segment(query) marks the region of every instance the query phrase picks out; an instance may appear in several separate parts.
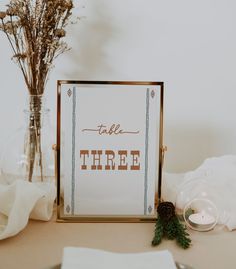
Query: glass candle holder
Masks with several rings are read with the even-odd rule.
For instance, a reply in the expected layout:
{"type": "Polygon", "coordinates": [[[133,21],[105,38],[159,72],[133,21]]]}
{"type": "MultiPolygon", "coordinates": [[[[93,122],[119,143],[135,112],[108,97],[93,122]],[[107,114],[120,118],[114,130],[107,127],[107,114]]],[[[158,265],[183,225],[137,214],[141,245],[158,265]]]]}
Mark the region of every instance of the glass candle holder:
{"type": "Polygon", "coordinates": [[[222,207],[219,197],[221,197],[220,190],[215,189],[213,185],[214,184],[210,184],[204,180],[198,178],[194,178],[180,185],[179,190],[177,194],[175,203],[177,216],[178,216],[180,220],[185,221],[186,225],[190,228],[197,231],[209,231],[213,229],[217,226],[218,228],[223,227],[226,222],[228,218],[228,214],[226,209],[222,207]]]}
{"type": "Polygon", "coordinates": [[[208,231],[213,229],[216,225],[218,221],[219,215],[219,214],[218,210],[216,206],[211,200],[200,198],[196,199],[194,199],[187,204],[186,205],[183,212],[183,216],[184,220],[188,227],[194,230],[201,231],[208,231]]]}

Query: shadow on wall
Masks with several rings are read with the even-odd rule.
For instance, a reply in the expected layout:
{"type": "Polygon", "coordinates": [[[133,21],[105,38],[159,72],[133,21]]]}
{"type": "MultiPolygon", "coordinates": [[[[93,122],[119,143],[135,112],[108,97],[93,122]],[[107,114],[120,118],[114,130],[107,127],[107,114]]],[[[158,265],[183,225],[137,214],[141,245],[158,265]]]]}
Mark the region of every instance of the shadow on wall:
{"type": "Polygon", "coordinates": [[[106,78],[112,74],[112,68],[108,60],[108,56],[106,50],[107,45],[116,30],[112,22],[112,18],[109,17],[109,11],[106,10],[110,7],[109,6],[101,5],[102,2],[96,3],[96,1],[93,1],[89,10],[89,14],[86,15],[86,17],[81,19],[78,24],[71,27],[71,33],[68,34],[71,36],[72,49],[68,54],[67,52],[66,60],[69,64],[69,68],[63,70],[63,75],[70,79],[101,79],[102,74],[106,74],[106,78]]]}
{"type": "Polygon", "coordinates": [[[189,171],[194,170],[200,166],[207,158],[219,156],[228,154],[232,154],[234,147],[234,143],[232,133],[229,133],[227,129],[224,130],[207,126],[201,126],[170,126],[165,128],[164,137],[164,143],[168,149],[165,156],[164,171],[171,172],[180,173],[189,171]],[[227,142],[227,148],[226,145],[226,140],[227,142]]]}

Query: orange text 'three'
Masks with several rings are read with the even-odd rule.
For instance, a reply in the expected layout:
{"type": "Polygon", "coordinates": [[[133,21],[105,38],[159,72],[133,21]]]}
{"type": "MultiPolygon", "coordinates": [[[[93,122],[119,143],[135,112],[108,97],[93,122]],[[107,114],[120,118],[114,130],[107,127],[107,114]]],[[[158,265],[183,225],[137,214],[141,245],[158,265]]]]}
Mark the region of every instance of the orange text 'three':
{"type": "Polygon", "coordinates": [[[120,150],[116,151],[110,150],[80,150],[80,158],[82,162],[81,167],[82,170],[140,170],[140,160],[139,162],[140,155],[140,151],[138,150],[133,150],[129,151],[125,150],[120,150]]]}

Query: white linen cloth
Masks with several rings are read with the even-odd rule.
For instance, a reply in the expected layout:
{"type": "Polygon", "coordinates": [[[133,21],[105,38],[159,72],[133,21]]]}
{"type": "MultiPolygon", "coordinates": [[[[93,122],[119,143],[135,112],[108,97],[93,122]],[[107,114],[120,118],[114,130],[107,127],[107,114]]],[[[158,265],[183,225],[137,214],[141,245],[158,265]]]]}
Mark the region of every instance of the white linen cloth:
{"type": "MultiPolygon", "coordinates": [[[[177,194],[186,182],[195,181],[196,188],[201,179],[207,183],[206,195],[210,193],[212,199],[219,211],[221,218],[219,219],[220,223],[225,225],[230,231],[236,229],[236,155],[224,155],[226,156],[216,157],[206,159],[200,167],[193,171],[181,174],[174,174],[164,173],[162,194],[164,199],[175,203],[177,194]]],[[[188,197],[194,199],[195,192],[189,193],[194,197],[188,197]]]]}
{"type": "Polygon", "coordinates": [[[52,217],[53,210],[53,206],[56,195],[56,188],[54,183],[50,182],[46,182],[32,183],[22,180],[17,180],[9,185],[3,184],[0,183],[0,240],[10,237],[15,235],[25,228],[28,222],[29,218],[40,220],[47,221],[52,217]]]}
{"type": "Polygon", "coordinates": [[[154,269],[158,268],[165,269],[176,269],[176,267],[172,256],[170,252],[166,250],[162,251],[151,252],[141,253],[134,253],[130,254],[106,252],[106,251],[91,249],[71,247],[66,247],[63,252],[62,269],[76,269],[80,268],[87,269],[122,269],[144,269],[154,269]]]}

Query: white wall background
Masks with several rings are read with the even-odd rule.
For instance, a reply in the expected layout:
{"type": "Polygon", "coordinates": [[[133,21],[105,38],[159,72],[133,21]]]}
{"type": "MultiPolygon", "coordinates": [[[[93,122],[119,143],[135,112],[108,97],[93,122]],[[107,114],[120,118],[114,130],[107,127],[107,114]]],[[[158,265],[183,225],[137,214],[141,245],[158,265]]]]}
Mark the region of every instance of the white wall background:
{"type": "MultiPolygon", "coordinates": [[[[208,157],[217,156],[236,153],[236,18],[235,14],[236,4],[235,0],[164,0],[75,0],[76,8],[75,13],[83,17],[78,24],[70,26],[67,40],[72,49],[69,53],[62,55],[56,62],[46,90],[48,105],[52,111],[51,119],[55,124],[56,114],[56,79],[125,80],[149,80],[165,82],[165,98],[164,137],[165,143],[168,147],[165,164],[165,170],[171,172],[181,172],[194,169],[198,166],[208,157]]],[[[0,32],[0,154],[5,140],[23,120],[23,111],[27,91],[20,72],[17,67],[11,60],[11,50],[4,35],[0,32]]],[[[0,4],[1,10],[8,0],[3,0],[0,4]]]]}

